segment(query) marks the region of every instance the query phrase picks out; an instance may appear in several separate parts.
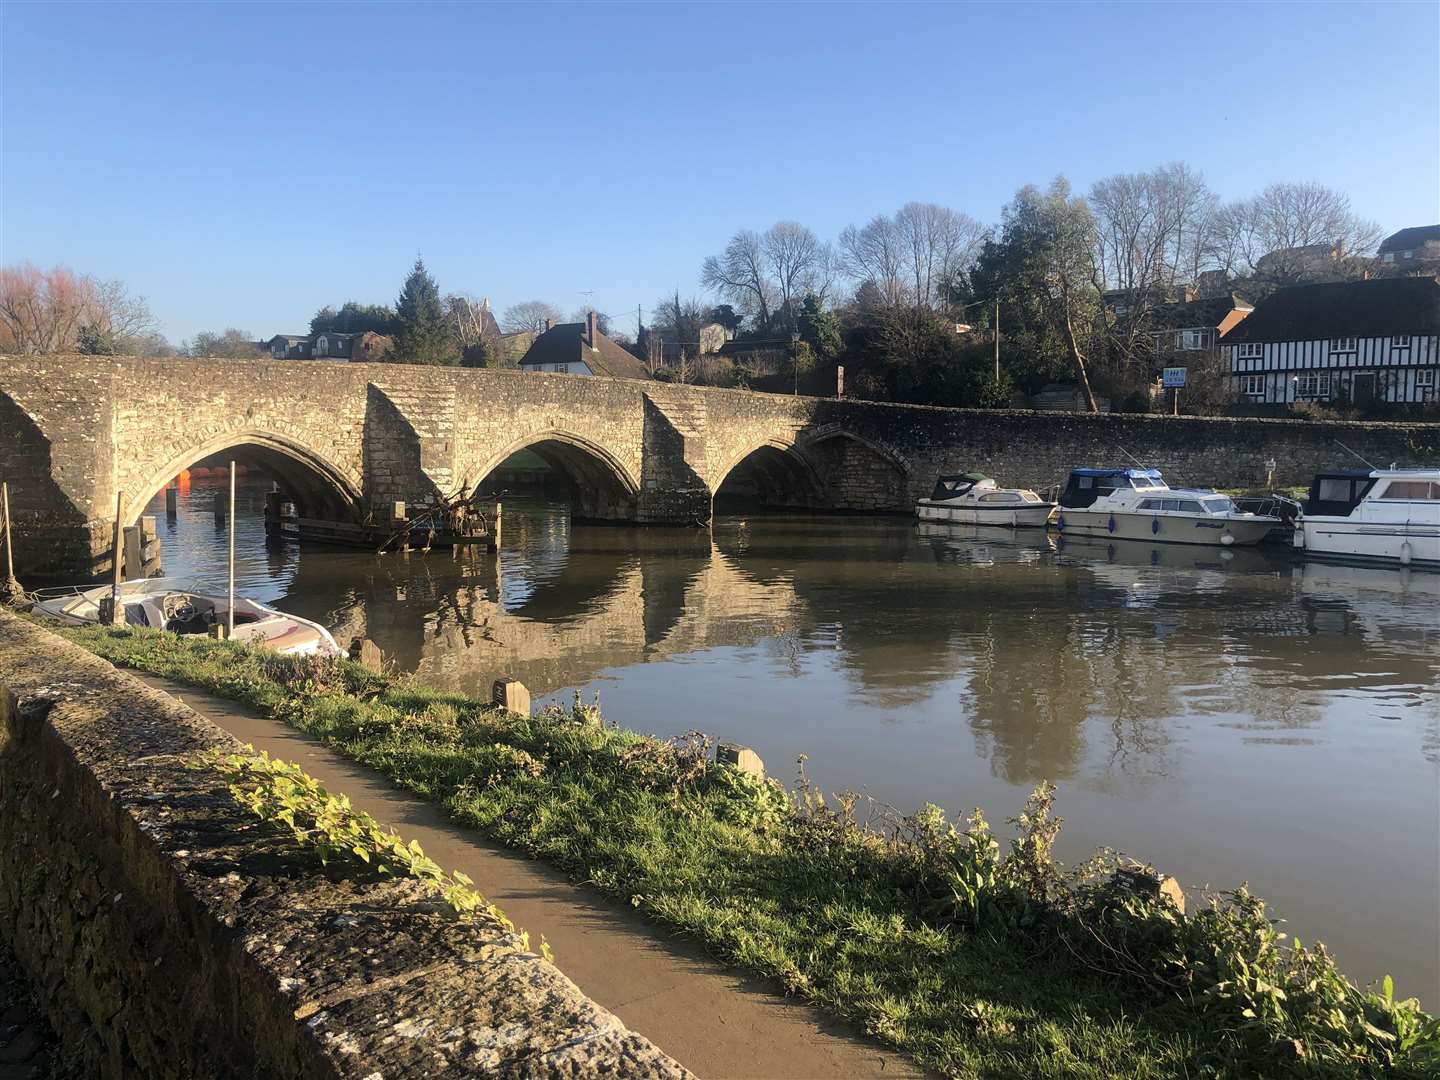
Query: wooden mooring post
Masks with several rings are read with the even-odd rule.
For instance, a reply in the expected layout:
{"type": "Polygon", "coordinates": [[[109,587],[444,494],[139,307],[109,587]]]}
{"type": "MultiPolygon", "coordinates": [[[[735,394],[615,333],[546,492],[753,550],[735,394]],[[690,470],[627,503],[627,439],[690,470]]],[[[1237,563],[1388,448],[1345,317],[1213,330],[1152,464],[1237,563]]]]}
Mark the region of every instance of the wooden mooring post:
{"type": "Polygon", "coordinates": [[[101,622],[115,626],[124,625],[123,606],[121,600],[121,590],[123,573],[122,524],[124,491],[117,491],[112,543],[112,587],[108,612],[101,610],[101,622]],[[104,617],[108,614],[108,620],[104,617]]]}
{"type": "Polygon", "coordinates": [[[7,572],[5,584],[3,592],[6,597],[17,597],[22,592],[21,587],[14,573],[13,546],[13,538],[8,487],[8,482],[0,483],[0,494],[3,498],[4,531],[3,538],[6,552],[7,572]]]}
{"type": "Polygon", "coordinates": [[[493,506],[492,517],[490,525],[488,546],[491,551],[498,553],[500,549],[502,534],[502,502],[496,501],[493,506]]]}

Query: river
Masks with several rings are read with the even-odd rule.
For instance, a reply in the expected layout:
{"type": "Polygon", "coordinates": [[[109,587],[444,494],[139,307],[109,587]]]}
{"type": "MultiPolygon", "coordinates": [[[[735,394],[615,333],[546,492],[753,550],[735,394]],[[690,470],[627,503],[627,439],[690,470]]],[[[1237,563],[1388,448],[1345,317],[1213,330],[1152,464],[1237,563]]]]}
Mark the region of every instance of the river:
{"type": "MultiPolygon", "coordinates": [[[[1042,778],[1057,783],[1061,858],[1074,861],[1105,845],[1149,861],[1193,887],[1231,888],[1247,881],[1306,943],[1323,940],[1357,982],[1393,973],[1398,991],[1440,1008],[1440,574],[1298,562],[1288,549],[1223,551],[1150,543],[1059,543],[1053,534],[920,524],[908,519],[835,516],[717,517],[712,531],[573,526],[563,504],[507,502],[503,551],[390,555],[266,543],[261,516],[267,481],[242,477],[237,528],[238,590],[331,627],[342,644],[363,635],[426,684],[487,696],[496,676],[520,678],[541,703],[599,694],[607,718],[667,737],[695,728],[754,747],[775,777],[792,780],[797,756],[824,791],[853,789],[907,812],[928,800],[958,814],[977,804],[1001,823],[1042,778]]],[[[156,500],[167,575],[223,587],[225,535],[209,511],[222,480],[193,479],[173,523],[156,500]]]]}

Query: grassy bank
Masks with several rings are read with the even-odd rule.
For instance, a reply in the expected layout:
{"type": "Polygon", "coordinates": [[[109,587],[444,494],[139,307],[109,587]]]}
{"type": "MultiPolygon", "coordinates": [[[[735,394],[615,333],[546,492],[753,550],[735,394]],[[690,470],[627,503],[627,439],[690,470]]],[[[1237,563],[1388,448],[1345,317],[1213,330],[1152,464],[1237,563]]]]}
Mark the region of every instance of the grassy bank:
{"type": "Polygon", "coordinates": [[[707,742],[699,735],[665,742],[608,726],[584,706],[527,718],[341,663],[287,659],[232,644],[187,640],[155,631],[65,629],[72,640],[115,662],[198,686],[283,719],[448,810],[456,820],[552,862],[670,927],[701,939],[715,954],[773,979],[943,1072],[966,1076],[1105,1077],[1430,1074],[1440,1065],[1440,1027],[1412,1003],[1357,989],[1340,975],[1322,948],[1300,950],[1277,933],[1261,902],[1241,892],[1183,917],[1166,900],[1113,875],[1118,860],[1106,856],[1068,870],[1049,857],[1057,829],[1048,788],[1036,790],[1003,849],[978,812],[956,827],[933,807],[874,831],[855,823],[850,798],[824,800],[802,782],[792,794],[711,761],[707,742]]]}

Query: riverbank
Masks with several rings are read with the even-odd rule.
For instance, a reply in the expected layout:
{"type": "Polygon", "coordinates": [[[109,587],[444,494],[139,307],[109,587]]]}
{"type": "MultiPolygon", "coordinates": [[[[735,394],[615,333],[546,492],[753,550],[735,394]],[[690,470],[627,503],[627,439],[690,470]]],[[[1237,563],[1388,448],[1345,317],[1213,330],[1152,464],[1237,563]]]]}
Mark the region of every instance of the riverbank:
{"type": "Polygon", "coordinates": [[[710,761],[708,743],[698,736],[667,743],[606,725],[586,706],[527,719],[341,663],[297,661],[214,642],[187,642],[167,634],[87,628],[64,633],[109,660],[212,691],[292,724],[444,808],[454,820],[549,861],[663,924],[698,938],[713,952],[841,1015],[934,1068],[957,1075],[1169,1076],[1207,1067],[1231,1075],[1284,1071],[1426,1073],[1440,1056],[1440,1029],[1414,1005],[1356,989],[1337,972],[1323,950],[1290,949],[1272,927],[1262,904],[1242,892],[1183,917],[1163,896],[1117,882],[1113,857],[1068,870],[1049,857],[1057,826],[1044,788],[1032,798],[1005,855],[978,814],[958,830],[933,808],[873,830],[858,824],[860,805],[843,798],[835,808],[802,783],[793,794],[710,761]]]}

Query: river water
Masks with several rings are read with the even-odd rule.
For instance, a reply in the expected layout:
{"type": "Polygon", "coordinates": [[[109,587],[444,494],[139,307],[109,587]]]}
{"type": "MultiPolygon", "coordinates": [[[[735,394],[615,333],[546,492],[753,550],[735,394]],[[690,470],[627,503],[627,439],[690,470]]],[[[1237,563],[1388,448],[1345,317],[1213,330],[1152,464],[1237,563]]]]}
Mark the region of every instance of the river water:
{"type": "MultiPolygon", "coordinates": [[[[1440,1008],[1440,574],[1298,562],[1288,549],[1222,552],[1176,545],[1065,542],[1045,533],[920,524],[908,519],[829,516],[719,517],[712,531],[575,526],[561,504],[506,502],[503,551],[374,556],[360,551],[266,544],[261,516],[267,481],[242,478],[237,523],[238,591],[331,626],[342,646],[362,635],[427,684],[486,696],[496,676],[520,678],[540,702],[599,694],[607,718],[667,737],[695,728],[755,747],[772,775],[789,781],[803,752],[808,775],[826,791],[853,789],[908,813],[927,800],[958,814],[977,804],[1001,823],[1042,778],[1057,783],[1061,858],[1078,860],[1104,844],[1153,863],[1191,887],[1231,888],[1247,881],[1306,943],[1323,939],[1357,982],[1394,974],[1398,991],[1440,1008]]],[[[222,481],[193,480],[172,523],[156,501],[167,575],[223,586],[225,537],[209,510],[222,481]]]]}

